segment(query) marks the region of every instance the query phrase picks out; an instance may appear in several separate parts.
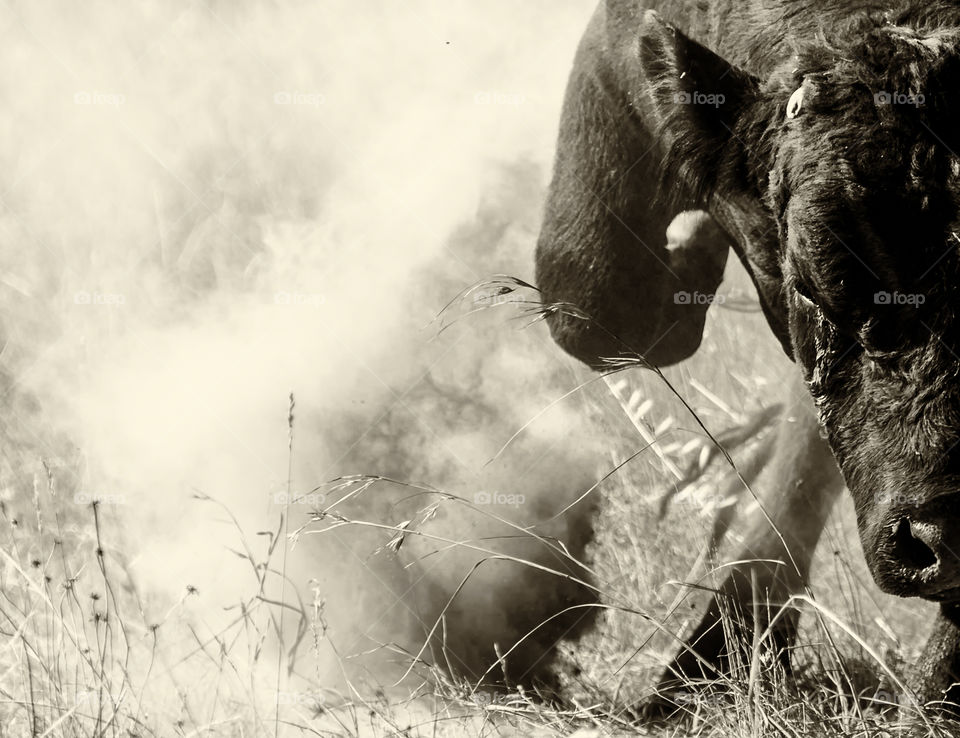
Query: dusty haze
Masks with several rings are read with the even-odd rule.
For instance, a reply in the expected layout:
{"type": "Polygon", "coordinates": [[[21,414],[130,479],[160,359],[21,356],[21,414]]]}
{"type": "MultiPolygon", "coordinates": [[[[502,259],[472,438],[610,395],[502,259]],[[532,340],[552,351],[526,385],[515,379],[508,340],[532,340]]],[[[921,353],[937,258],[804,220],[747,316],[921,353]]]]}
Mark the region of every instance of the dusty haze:
{"type": "MultiPolygon", "coordinates": [[[[0,10],[3,164],[0,176],[0,270],[6,422],[5,504],[24,510],[42,464],[57,471],[60,491],[80,507],[98,498],[113,548],[139,582],[147,622],[195,622],[216,633],[251,582],[232,512],[254,551],[264,552],[286,506],[290,531],[306,525],[285,558],[290,589],[323,601],[332,639],[347,656],[391,642],[417,649],[461,579],[486,554],[476,548],[455,550],[424,538],[383,551],[392,531],[309,522],[310,511],[330,506],[340,494],[317,486],[342,474],[378,474],[459,494],[475,505],[446,500],[423,527],[434,535],[566,567],[549,546],[497,538],[512,531],[491,519],[490,511],[524,525],[549,519],[589,487],[609,460],[580,420],[576,398],[537,414],[582,378],[549,342],[542,324],[527,328],[510,302],[474,315],[461,304],[453,327],[437,336],[437,312],[465,287],[498,272],[532,280],[532,253],[567,71],[593,0],[362,2],[53,3],[30,0],[0,10]],[[512,434],[536,416],[536,422],[492,464],[487,464],[512,434]],[[289,393],[295,397],[291,471],[288,488],[289,393]]],[[[493,657],[491,639],[506,648],[548,608],[588,601],[589,592],[500,560],[483,564],[448,616],[448,645],[474,677],[493,657]]],[[[385,483],[336,508],[350,518],[396,526],[438,499],[385,483]]],[[[581,552],[590,535],[586,504],[538,529],[581,552]]],[[[367,677],[388,683],[406,668],[403,658],[381,651],[367,677]]],[[[339,673],[327,651],[318,665],[297,660],[293,671],[333,683],[339,673]]],[[[536,664],[549,639],[522,658],[515,680],[536,664]]],[[[267,589],[278,598],[278,575],[267,589]]]]}

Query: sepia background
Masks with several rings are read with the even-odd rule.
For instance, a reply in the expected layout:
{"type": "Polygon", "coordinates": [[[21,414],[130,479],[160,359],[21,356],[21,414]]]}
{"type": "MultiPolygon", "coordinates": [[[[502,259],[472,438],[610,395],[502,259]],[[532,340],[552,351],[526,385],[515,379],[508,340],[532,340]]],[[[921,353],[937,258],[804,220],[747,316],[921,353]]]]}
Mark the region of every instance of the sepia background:
{"type": "MultiPolygon", "coordinates": [[[[654,629],[639,611],[683,625],[668,609],[703,544],[724,472],[679,497],[661,522],[655,514],[672,470],[698,460],[708,442],[660,379],[635,371],[604,381],[561,354],[531,307],[537,294],[495,275],[533,281],[532,259],[567,72],[594,0],[236,1],[72,3],[33,0],[0,7],[0,303],[2,407],[1,715],[12,734],[117,735],[217,735],[386,733],[409,724],[422,731],[483,729],[497,695],[478,684],[530,684],[626,709],[644,696],[674,646],[666,639],[635,653],[654,629]]],[[[748,282],[733,264],[723,291],[740,309],[714,309],[701,355],[667,374],[713,432],[734,426],[782,398],[788,364],[757,313],[748,282]]],[[[816,570],[824,597],[875,647],[899,654],[923,607],[879,596],[862,564],[846,501],[832,522],[816,570]]]]}

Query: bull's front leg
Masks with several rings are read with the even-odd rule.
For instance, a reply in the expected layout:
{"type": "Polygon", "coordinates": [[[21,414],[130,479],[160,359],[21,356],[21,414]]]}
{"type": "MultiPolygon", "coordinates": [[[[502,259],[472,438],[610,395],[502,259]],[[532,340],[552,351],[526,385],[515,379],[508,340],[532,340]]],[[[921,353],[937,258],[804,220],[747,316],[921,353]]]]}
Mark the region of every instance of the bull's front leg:
{"type": "Polygon", "coordinates": [[[917,697],[922,704],[947,703],[947,708],[955,713],[960,711],[960,605],[953,604],[942,605],[933,629],[912,675],[911,682],[917,697]]]}
{"type": "Polygon", "coordinates": [[[797,380],[792,399],[779,424],[774,455],[753,491],[760,496],[763,509],[755,509],[744,547],[734,558],[737,563],[710,601],[701,620],[666,671],[657,690],[669,707],[669,695],[693,680],[715,679],[722,674],[730,675],[740,665],[750,667],[757,646],[789,668],[789,650],[796,634],[798,613],[792,609],[780,612],[792,595],[802,591],[806,584],[813,554],[834,502],[843,489],[842,478],[826,443],[821,438],[815,411],[801,383],[797,380]],[[764,643],[755,643],[756,636],[764,632],[772,619],[775,625],[764,643]]]}

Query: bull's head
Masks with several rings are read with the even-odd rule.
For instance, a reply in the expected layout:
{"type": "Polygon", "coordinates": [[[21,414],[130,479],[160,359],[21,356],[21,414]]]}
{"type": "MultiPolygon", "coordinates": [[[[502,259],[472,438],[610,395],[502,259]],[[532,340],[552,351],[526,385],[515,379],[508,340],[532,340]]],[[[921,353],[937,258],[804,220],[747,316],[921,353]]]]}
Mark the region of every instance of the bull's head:
{"type": "Polygon", "coordinates": [[[550,319],[554,336],[567,350],[593,365],[628,348],[661,365],[678,360],[697,349],[708,302],[676,300],[677,292],[713,291],[719,281],[730,242],[755,281],[770,327],[804,372],[830,443],[856,504],[861,538],[872,573],[885,591],[942,600],[960,600],[960,155],[960,27],[943,24],[943,9],[924,8],[898,17],[863,16],[832,38],[810,43],[760,79],[702,47],[648,11],[639,29],[602,7],[583,41],[568,92],[555,174],[538,251],[538,278],[546,301],[577,303],[594,321],[560,313],[550,319]],[[674,209],[663,205],[664,188],[680,204],[711,213],[670,249],[664,234],[674,209]],[[730,238],[710,229],[715,220],[730,238]]]}

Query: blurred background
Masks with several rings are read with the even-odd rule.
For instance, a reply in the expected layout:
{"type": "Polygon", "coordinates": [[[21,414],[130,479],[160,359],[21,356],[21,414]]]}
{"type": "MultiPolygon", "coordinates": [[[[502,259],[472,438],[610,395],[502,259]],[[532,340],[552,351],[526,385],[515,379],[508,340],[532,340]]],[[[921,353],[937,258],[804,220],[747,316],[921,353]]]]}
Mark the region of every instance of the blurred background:
{"type": "MultiPolygon", "coordinates": [[[[583,607],[593,601],[662,609],[677,593],[663,583],[686,573],[710,524],[710,504],[687,494],[660,525],[653,513],[673,470],[698,457],[706,441],[658,380],[635,372],[602,381],[560,353],[529,309],[534,291],[468,288],[501,273],[533,282],[532,258],[567,73],[594,0],[305,2],[258,0],[71,4],[35,0],[5,3],[0,12],[0,374],[3,384],[2,494],[7,556],[9,626],[24,648],[4,672],[11,720],[46,729],[66,712],[28,710],[29,695],[67,704],[71,721],[92,720],[90,688],[118,714],[127,712],[146,725],[208,726],[253,694],[313,717],[357,693],[415,692],[435,666],[467,679],[585,689],[611,694],[623,689],[621,669],[641,640],[629,615],[583,607]],[[609,475],[647,443],[644,431],[669,440],[609,475]]],[[[755,311],[748,282],[733,264],[725,290],[748,310],[715,310],[701,355],[669,375],[713,430],[720,431],[779,399],[788,365],[755,311]]],[[[849,564],[825,564],[873,603],[861,616],[877,639],[899,643],[886,617],[902,605],[879,600],[853,548],[849,564]]],[[[850,533],[849,509],[833,523],[837,541],[850,533]]],[[[637,667],[644,675],[665,657],[654,648],[637,667]]]]}

